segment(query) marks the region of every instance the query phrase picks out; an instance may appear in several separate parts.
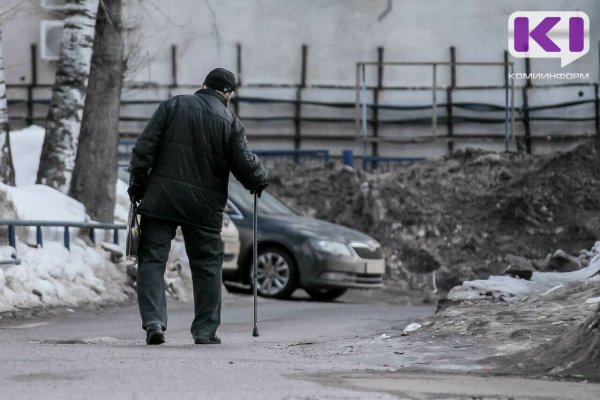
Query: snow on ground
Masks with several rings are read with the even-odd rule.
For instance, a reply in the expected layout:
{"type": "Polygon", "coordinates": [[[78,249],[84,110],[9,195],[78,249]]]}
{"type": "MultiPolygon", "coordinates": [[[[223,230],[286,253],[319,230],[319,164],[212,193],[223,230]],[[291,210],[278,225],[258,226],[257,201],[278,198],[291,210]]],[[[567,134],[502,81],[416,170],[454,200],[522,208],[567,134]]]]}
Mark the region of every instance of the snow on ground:
{"type": "MultiPolygon", "coordinates": [[[[91,303],[122,302],[134,296],[133,290],[128,284],[123,265],[110,262],[109,253],[89,246],[81,239],[76,238],[72,243],[70,252],[60,243],[50,241],[46,242],[43,248],[33,248],[19,241],[17,245],[17,253],[22,263],[18,265],[0,267],[0,312],[12,311],[16,309],[51,306],[74,306],[91,303]]],[[[14,249],[4,245],[0,250],[3,255],[14,249]]]]}
{"type": "MultiPolygon", "coordinates": [[[[16,256],[22,263],[18,265],[3,265],[0,269],[0,312],[12,311],[16,309],[46,306],[74,306],[87,303],[122,302],[133,296],[133,290],[128,283],[125,263],[111,263],[110,253],[77,236],[79,229],[70,228],[71,238],[70,251],[65,248],[63,242],[63,228],[43,228],[43,247],[36,248],[35,228],[17,228],[17,249],[7,246],[0,246],[0,259],[5,260],[16,256]]],[[[32,220],[61,220],[73,222],[86,222],[85,208],[82,204],[52,188],[42,185],[31,185],[19,187],[10,187],[0,183],[0,197],[4,198],[0,214],[0,218],[12,218],[32,220]],[[16,210],[16,215],[6,212],[6,210],[16,210]]],[[[6,228],[3,228],[2,234],[5,241],[6,228]]]]}

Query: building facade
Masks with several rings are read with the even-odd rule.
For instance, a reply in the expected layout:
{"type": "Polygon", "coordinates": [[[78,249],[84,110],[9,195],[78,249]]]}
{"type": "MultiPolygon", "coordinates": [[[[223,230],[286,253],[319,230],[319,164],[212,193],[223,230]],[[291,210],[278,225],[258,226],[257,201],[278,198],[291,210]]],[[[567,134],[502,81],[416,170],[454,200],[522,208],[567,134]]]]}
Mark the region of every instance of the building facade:
{"type": "MultiPolygon", "coordinates": [[[[253,147],[268,149],[328,149],[335,155],[345,149],[392,157],[439,156],[451,149],[472,146],[501,150],[505,149],[504,132],[512,133],[508,148],[515,149],[514,137],[527,138],[528,146],[535,153],[546,153],[578,143],[575,139],[595,135],[598,129],[599,33],[594,27],[600,19],[600,3],[594,0],[509,0],[505,1],[443,0],[425,2],[417,0],[172,0],[160,2],[148,0],[126,0],[125,13],[128,63],[121,126],[123,136],[135,137],[159,100],[175,94],[190,93],[200,86],[206,73],[218,65],[240,74],[239,102],[233,106],[245,123],[253,147]],[[561,69],[560,59],[532,59],[527,68],[525,60],[505,56],[508,44],[508,17],[519,10],[583,11],[591,18],[590,53],[561,69]],[[370,64],[359,70],[357,92],[357,62],[420,62],[413,65],[370,64]],[[536,79],[526,79],[520,72],[540,73],[536,79]],[[563,73],[584,78],[569,80],[561,78],[563,73]],[[509,70],[518,73],[507,79],[506,60],[509,70]],[[497,63],[493,65],[463,65],[477,62],[497,63]],[[507,88],[510,113],[505,113],[507,88]],[[366,130],[361,120],[366,115],[366,130]]],[[[14,127],[33,122],[42,125],[54,76],[55,61],[44,59],[57,50],[51,34],[52,21],[61,21],[61,14],[50,9],[62,0],[28,0],[16,2],[19,9],[4,21],[3,40],[10,109],[14,127]],[[27,106],[28,96],[38,101],[27,106]]]]}

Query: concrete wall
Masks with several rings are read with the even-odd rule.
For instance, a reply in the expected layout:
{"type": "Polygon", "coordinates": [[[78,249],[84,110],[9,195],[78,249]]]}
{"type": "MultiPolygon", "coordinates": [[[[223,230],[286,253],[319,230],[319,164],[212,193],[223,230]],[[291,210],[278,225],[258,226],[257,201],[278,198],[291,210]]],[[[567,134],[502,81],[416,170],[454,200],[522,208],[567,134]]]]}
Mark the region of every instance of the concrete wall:
{"type": "MultiPolygon", "coordinates": [[[[236,71],[236,43],[242,44],[242,63],[241,76],[244,84],[274,83],[298,84],[301,76],[301,45],[308,44],[307,85],[329,84],[352,85],[355,81],[355,62],[360,61],[376,61],[378,46],[384,46],[384,61],[449,61],[449,48],[455,45],[457,61],[503,61],[503,53],[507,46],[507,19],[516,10],[582,10],[590,16],[592,29],[590,53],[562,70],[559,59],[531,61],[533,72],[589,72],[591,80],[582,84],[598,81],[600,32],[595,28],[600,20],[600,3],[596,0],[518,0],[496,1],[466,0],[394,0],[390,11],[384,16],[388,0],[172,0],[160,2],[147,0],[128,0],[126,9],[129,68],[127,78],[129,82],[171,84],[171,44],[178,47],[178,84],[199,86],[209,69],[220,66],[236,71]]],[[[6,8],[11,2],[20,4],[17,15],[5,21],[3,40],[8,84],[31,81],[29,44],[39,42],[39,20],[61,18],[40,9],[38,0],[4,0],[6,8]]],[[[423,67],[385,67],[384,86],[431,86],[431,70],[423,67]]],[[[534,89],[530,95],[530,104],[544,104],[594,97],[592,88],[583,86],[558,89],[534,89]]],[[[458,67],[457,85],[502,85],[505,77],[502,68],[458,67]]],[[[426,145],[402,145],[380,146],[383,155],[414,155],[437,156],[447,151],[445,143],[437,142],[426,145]]],[[[431,91],[383,91],[380,102],[388,104],[431,104],[431,91]]],[[[594,121],[579,123],[532,123],[533,135],[566,132],[593,133],[594,121]]],[[[504,91],[491,89],[479,91],[456,91],[454,101],[504,104],[504,91]]],[[[309,100],[353,102],[356,96],[352,90],[307,89],[303,97],[309,100]]],[[[302,132],[335,136],[354,132],[353,124],[303,123],[302,132]]],[[[246,122],[249,137],[255,134],[293,134],[293,122],[262,123],[246,122]]],[[[239,116],[292,115],[292,105],[262,106],[242,104],[239,116]]],[[[294,99],[295,89],[241,88],[239,95],[294,99]]],[[[381,136],[429,135],[431,126],[389,126],[381,127],[381,136]]],[[[362,145],[333,139],[329,141],[305,141],[302,148],[329,147],[336,153],[343,148],[354,147],[359,152],[362,145]]],[[[465,124],[455,126],[455,133],[503,133],[503,125],[465,124]]],[[[124,90],[123,98],[162,98],[174,93],[152,88],[124,90]]],[[[336,110],[308,106],[303,112],[304,116],[354,117],[353,110],[336,110]]],[[[54,79],[54,63],[39,60],[38,82],[51,84],[54,79]]],[[[293,141],[261,139],[254,142],[259,148],[291,148],[293,141]]],[[[381,118],[429,117],[429,112],[390,112],[381,112],[381,118]]],[[[559,110],[562,115],[593,115],[593,106],[559,110]]],[[[123,110],[123,115],[148,115],[153,107],[131,107],[123,110]]],[[[449,84],[450,74],[448,68],[440,68],[437,85],[444,87],[449,84]]],[[[144,123],[126,123],[122,128],[128,131],[139,131],[144,123]]],[[[511,58],[518,72],[524,72],[524,60],[511,58]]],[[[376,83],[375,67],[368,71],[368,84],[376,83]]],[[[554,149],[540,143],[535,151],[546,152],[554,149]]],[[[501,141],[480,144],[502,149],[501,141]]],[[[517,106],[521,104],[521,91],[517,90],[515,100],[517,106]]],[[[536,85],[560,83],[556,81],[535,81],[536,85]]],[[[439,101],[445,102],[445,91],[439,91],[439,101]]],[[[42,116],[45,111],[41,105],[36,112],[42,116]]],[[[522,134],[522,124],[517,124],[517,134],[522,134]]],[[[22,92],[13,91],[14,96],[22,96],[22,92]]]]}

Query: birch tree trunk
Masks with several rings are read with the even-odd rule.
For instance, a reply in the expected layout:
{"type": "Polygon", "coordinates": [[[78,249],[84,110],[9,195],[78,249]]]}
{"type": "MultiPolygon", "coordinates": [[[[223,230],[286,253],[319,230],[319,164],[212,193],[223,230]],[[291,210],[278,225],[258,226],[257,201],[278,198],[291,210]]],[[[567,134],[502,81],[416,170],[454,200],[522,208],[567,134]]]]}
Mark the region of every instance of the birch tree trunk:
{"type": "Polygon", "coordinates": [[[38,170],[37,183],[43,184],[56,188],[64,193],[68,191],[76,156],[82,111],[84,104],[92,54],[92,48],[99,0],[70,0],[63,9],[66,13],[60,53],[50,106],[47,119],[45,137],[38,170]]]}
{"type": "Polygon", "coordinates": [[[0,30],[0,182],[14,186],[15,184],[15,173],[13,165],[10,144],[10,139],[9,135],[10,129],[7,107],[6,86],[4,74],[4,66],[2,46],[2,33],[0,30]]]}
{"type": "Polygon", "coordinates": [[[85,103],[77,155],[70,188],[70,195],[84,204],[88,213],[95,221],[113,223],[116,198],[116,182],[118,178],[118,164],[119,114],[122,83],[125,67],[121,17],[122,0],[104,0],[98,11],[87,97],[85,103]]]}

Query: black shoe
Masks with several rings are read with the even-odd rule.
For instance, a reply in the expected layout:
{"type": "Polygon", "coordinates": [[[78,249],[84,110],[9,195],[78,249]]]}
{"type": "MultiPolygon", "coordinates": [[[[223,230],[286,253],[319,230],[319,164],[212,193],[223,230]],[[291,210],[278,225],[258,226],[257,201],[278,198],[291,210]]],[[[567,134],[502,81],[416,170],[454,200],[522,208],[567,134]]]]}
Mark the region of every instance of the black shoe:
{"type": "Polygon", "coordinates": [[[157,324],[153,324],[146,327],[145,329],[147,334],[146,341],[146,345],[157,345],[165,343],[164,330],[162,326],[157,324]]]}
{"type": "Polygon", "coordinates": [[[201,338],[196,338],[194,341],[195,344],[221,344],[221,339],[217,336],[213,334],[212,336],[201,338]]]}

